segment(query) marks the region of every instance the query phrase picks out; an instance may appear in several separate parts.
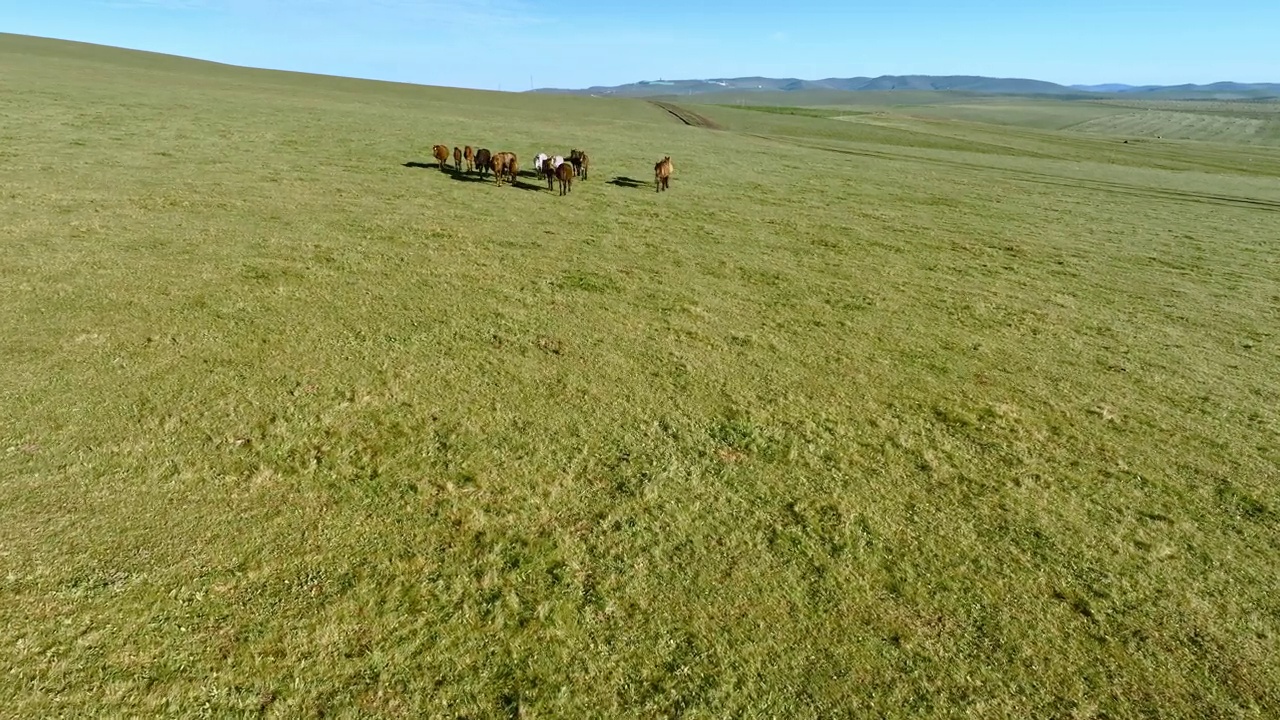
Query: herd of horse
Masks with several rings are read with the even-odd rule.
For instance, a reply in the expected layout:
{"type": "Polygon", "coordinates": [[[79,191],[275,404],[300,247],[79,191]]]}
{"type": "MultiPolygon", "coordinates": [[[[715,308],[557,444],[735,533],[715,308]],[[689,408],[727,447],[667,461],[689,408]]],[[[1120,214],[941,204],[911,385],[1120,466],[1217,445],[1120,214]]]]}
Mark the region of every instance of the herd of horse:
{"type": "MultiPolygon", "coordinates": [[[[501,186],[504,180],[515,183],[519,173],[519,160],[515,153],[505,151],[494,153],[485,148],[474,149],[469,144],[464,148],[454,147],[452,151],[453,169],[455,173],[465,172],[478,174],[482,177],[491,172],[497,185],[501,186]]],[[[534,159],[534,173],[546,179],[548,190],[553,190],[558,180],[561,197],[569,193],[575,178],[587,179],[591,159],[585,151],[572,149],[567,159],[561,155],[550,156],[539,152],[534,159]]],[[[654,165],[656,191],[667,190],[673,170],[671,158],[667,156],[654,165]]],[[[435,144],[431,150],[441,172],[447,171],[450,157],[449,148],[445,145],[435,144]]]]}

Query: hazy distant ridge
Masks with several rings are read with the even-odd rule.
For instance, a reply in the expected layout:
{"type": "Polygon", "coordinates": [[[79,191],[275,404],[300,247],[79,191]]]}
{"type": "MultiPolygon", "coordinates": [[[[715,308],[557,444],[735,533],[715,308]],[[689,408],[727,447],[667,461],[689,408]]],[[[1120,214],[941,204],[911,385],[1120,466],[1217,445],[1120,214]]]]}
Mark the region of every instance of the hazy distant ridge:
{"type": "Polygon", "coordinates": [[[808,90],[866,91],[923,90],[966,92],[986,94],[1034,94],[1057,95],[1102,94],[1150,94],[1231,98],[1267,97],[1280,96],[1280,83],[1253,83],[1219,82],[1204,85],[1186,84],[1165,86],[1155,85],[1135,86],[1117,83],[1094,85],[1065,85],[1027,78],[1000,78],[980,76],[885,75],[877,77],[828,78],[818,80],[754,77],[643,81],[615,86],[595,86],[583,89],[539,88],[531,92],[635,97],[647,96],[707,94],[731,91],[788,92],[808,90]]]}

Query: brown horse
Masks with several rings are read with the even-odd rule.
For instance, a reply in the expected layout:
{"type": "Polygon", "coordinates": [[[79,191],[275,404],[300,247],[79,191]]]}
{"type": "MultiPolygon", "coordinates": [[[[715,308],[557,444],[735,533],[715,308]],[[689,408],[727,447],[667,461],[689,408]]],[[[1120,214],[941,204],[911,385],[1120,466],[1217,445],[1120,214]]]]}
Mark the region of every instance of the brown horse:
{"type": "Polygon", "coordinates": [[[539,170],[546,180],[548,184],[548,190],[554,190],[554,183],[557,176],[557,170],[553,165],[550,159],[547,159],[542,162],[539,170]]]}
{"type": "Polygon", "coordinates": [[[512,183],[514,183],[518,169],[517,158],[514,153],[504,151],[496,153],[492,156],[491,167],[495,177],[495,183],[500,186],[504,178],[509,178],[512,183]]]}
{"type": "Polygon", "coordinates": [[[462,168],[463,153],[461,149],[455,146],[453,149],[454,169],[455,172],[461,172],[462,168]]]}
{"type": "Polygon", "coordinates": [[[589,165],[589,158],[586,152],[581,150],[573,149],[570,154],[569,161],[573,166],[575,174],[585,180],[586,179],[589,165]]]}
{"type": "Polygon", "coordinates": [[[481,148],[476,151],[474,158],[476,167],[482,177],[491,169],[492,159],[490,151],[485,148],[481,148]]]}
{"type": "Polygon", "coordinates": [[[463,156],[466,162],[466,171],[469,173],[473,171],[474,167],[475,156],[471,145],[464,146],[463,156]]]}
{"type": "Polygon", "coordinates": [[[449,153],[448,149],[445,145],[433,145],[433,157],[437,160],[438,166],[442,171],[446,170],[449,153]]]}
{"type": "Polygon", "coordinates": [[[514,185],[517,181],[519,169],[519,165],[517,155],[514,153],[508,153],[509,156],[507,164],[507,169],[510,182],[514,185]]]}
{"type": "Polygon", "coordinates": [[[564,162],[555,171],[559,181],[560,195],[563,196],[570,192],[572,183],[574,178],[575,171],[571,162],[564,162]]]}
{"type": "Polygon", "coordinates": [[[656,191],[668,190],[670,177],[673,171],[673,163],[668,155],[664,159],[655,164],[655,175],[656,191]]]}
{"type": "Polygon", "coordinates": [[[496,184],[501,185],[502,179],[505,174],[506,166],[506,153],[502,152],[492,154],[490,165],[490,169],[494,175],[496,184]]]}

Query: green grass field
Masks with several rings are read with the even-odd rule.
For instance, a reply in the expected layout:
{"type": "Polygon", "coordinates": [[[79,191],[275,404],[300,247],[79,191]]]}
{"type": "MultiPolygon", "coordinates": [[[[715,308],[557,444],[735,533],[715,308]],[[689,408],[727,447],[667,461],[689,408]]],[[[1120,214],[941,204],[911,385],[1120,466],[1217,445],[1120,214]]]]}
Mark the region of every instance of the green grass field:
{"type": "Polygon", "coordinates": [[[1136,111],[1106,115],[1074,125],[1072,129],[1076,131],[1114,135],[1148,137],[1163,137],[1233,143],[1280,145],[1280,114],[1259,117],[1245,114],[1206,113],[1182,111],[1167,111],[1148,108],[1136,111]]]}
{"type": "Polygon", "coordinates": [[[798,92],[761,95],[732,102],[713,97],[717,104],[778,114],[860,121],[888,116],[895,122],[927,122],[966,123],[1013,128],[1000,134],[1022,129],[1058,130],[1123,139],[1181,139],[1233,144],[1280,146],[1280,101],[1147,100],[1143,99],[1060,99],[1008,96],[975,97],[944,93],[888,92],[806,93],[798,92]],[[837,103],[839,95],[847,96],[837,103]]]}
{"type": "Polygon", "coordinates": [[[679,717],[1267,718],[1280,712],[1280,148],[1185,140],[1132,142],[1044,125],[1028,128],[885,108],[846,120],[690,105],[723,130],[689,126],[647,101],[473,92],[251,70],[0,34],[0,587],[0,708],[9,717],[679,717]],[[435,142],[518,152],[589,150],[592,174],[563,199],[531,178],[503,188],[424,165],[435,142]],[[676,164],[670,192],[655,193],[651,168],[665,154],[676,164]]]}

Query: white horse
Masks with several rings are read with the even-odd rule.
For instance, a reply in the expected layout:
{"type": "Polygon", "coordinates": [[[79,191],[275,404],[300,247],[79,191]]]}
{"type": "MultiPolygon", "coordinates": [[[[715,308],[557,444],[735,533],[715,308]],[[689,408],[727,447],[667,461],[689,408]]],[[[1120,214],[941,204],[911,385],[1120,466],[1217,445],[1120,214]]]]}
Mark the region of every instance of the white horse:
{"type": "Polygon", "coordinates": [[[540,153],[535,156],[534,161],[534,167],[536,171],[540,173],[542,171],[543,163],[548,160],[548,156],[544,153],[540,153]]]}

